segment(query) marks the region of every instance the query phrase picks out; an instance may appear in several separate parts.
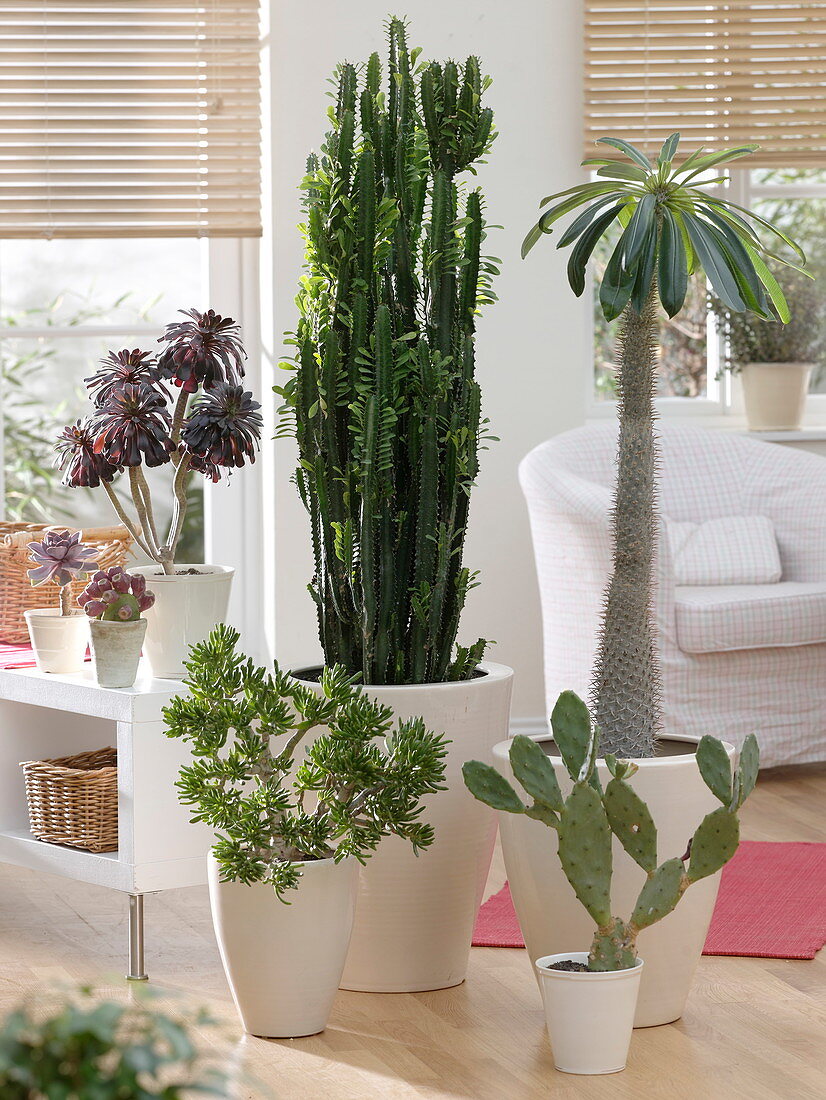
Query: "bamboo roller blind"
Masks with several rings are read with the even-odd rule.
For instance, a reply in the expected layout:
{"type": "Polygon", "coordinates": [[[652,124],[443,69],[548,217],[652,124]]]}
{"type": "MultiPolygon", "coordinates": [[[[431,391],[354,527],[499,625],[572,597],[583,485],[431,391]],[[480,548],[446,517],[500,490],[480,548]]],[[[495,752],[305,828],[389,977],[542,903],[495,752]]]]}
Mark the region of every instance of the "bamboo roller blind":
{"type": "Polygon", "coordinates": [[[594,155],[594,141],[603,136],[620,136],[653,152],[675,129],[682,133],[681,151],[688,152],[703,144],[713,151],[731,145],[758,142],[762,148],[749,159],[750,166],[821,167],[826,164],[826,2],[728,0],[725,4],[694,0],[585,0],[585,145],[588,157],[594,155]]]}
{"type": "Polygon", "coordinates": [[[253,236],[260,234],[260,44],[258,0],[0,0],[0,237],[253,236]]]}

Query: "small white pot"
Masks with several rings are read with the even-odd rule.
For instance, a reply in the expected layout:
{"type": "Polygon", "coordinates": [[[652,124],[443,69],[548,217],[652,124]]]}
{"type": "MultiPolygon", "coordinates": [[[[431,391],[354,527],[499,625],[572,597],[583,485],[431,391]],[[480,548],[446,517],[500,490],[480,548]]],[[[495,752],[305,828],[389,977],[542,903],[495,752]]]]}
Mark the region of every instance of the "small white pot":
{"type": "Polygon", "coordinates": [[[620,1072],[626,1065],[643,965],[643,960],[637,959],[635,967],[618,971],[596,972],[569,972],[550,969],[552,964],[563,961],[588,962],[588,952],[568,952],[539,958],[535,964],[541,990],[549,1036],[556,1068],[565,1073],[594,1075],[620,1072]]]}
{"type": "Polygon", "coordinates": [[[146,619],[140,618],[133,621],[124,622],[104,620],[94,620],[90,621],[91,649],[95,676],[99,686],[107,688],[119,688],[130,687],[135,681],[142,647],[147,627],[146,619]]]}
{"type": "Polygon", "coordinates": [[[211,852],[208,858],[208,879],[214,928],[227,980],[245,1030],[254,1036],[272,1038],[300,1037],[320,1033],[326,1026],[344,966],[353,923],[358,880],[358,862],[350,857],[337,864],[331,859],[303,863],[299,888],[287,892],[288,905],[279,900],[271,886],[260,883],[248,886],[238,882],[220,882],[220,866],[211,852]]]}
{"type": "Polygon", "coordinates": [[[145,651],[153,676],[160,678],[180,679],[185,675],[184,662],[188,659],[190,646],[206,639],[214,627],[226,619],[234,569],[225,566],[176,564],[176,574],[166,575],[157,564],[133,568],[131,572],[143,575],[147,581],[147,588],[155,594],[155,604],[144,613],[147,623],[145,651]],[[186,574],[189,569],[196,569],[198,573],[186,574]]]}
{"type": "MultiPolygon", "coordinates": [[[[385,837],[360,874],[359,899],[353,935],[341,988],[366,992],[416,992],[452,987],[465,980],[474,925],[489,870],[496,833],[496,814],[472,796],[464,784],[461,769],[467,759],[489,759],[491,748],[508,730],[513,671],[505,666],[483,661],[478,669],[485,674],[466,681],[418,685],[370,685],[364,690],[380,704],[390,706],[399,721],[421,715],[427,728],[449,738],[444,790],[426,797],[421,820],[431,824],[436,834],[433,844],[416,856],[408,842],[394,836],[385,837]]],[[[318,692],[319,684],[304,680],[318,692]]]]}
{"type": "Polygon", "coordinates": [[[748,426],[751,431],[792,430],[799,428],[804,412],[812,365],[807,363],[754,363],[743,366],[741,377],[748,426]]]}
{"type": "Polygon", "coordinates": [[[26,610],[24,613],[38,669],[44,673],[67,674],[82,672],[89,638],[88,618],[82,611],[74,610],[65,616],[51,608],[26,610]]]}

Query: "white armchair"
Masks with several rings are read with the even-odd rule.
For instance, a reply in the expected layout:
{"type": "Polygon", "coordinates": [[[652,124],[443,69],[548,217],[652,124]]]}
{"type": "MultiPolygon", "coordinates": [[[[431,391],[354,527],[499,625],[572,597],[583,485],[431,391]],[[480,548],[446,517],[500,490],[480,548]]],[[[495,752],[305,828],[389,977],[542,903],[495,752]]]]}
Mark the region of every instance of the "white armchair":
{"type": "MultiPolygon", "coordinates": [[[[763,766],[826,760],[826,462],[821,457],[722,432],[670,425],[660,428],[660,506],[666,520],[698,523],[732,516],[764,516],[773,522],[782,570],[779,583],[677,585],[667,540],[661,531],[656,609],[664,687],[663,704],[666,729],[673,733],[699,735],[708,732],[740,745],[748,732],[756,732],[763,766]]],[[[569,431],[535,448],[521,463],[520,480],[529,507],[543,614],[546,693],[549,710],[560,691],[569,688],[587,696],[603,596],[611,568],[609,513],[615,467],[616,425],[607,423],[569,431]]]]}

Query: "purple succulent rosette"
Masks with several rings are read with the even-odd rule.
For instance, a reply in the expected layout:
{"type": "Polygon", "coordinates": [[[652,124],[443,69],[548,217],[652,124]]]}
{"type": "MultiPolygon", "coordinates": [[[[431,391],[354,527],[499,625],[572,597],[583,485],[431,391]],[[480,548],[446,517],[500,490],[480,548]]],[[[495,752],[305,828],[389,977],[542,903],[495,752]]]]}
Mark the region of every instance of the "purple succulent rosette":
{"type": "Polygon", "coordinates": [[[111,464],[118,467],[133,467],[145,463],[149,467],[160,466],[170,461],[170,418],[164,395],[145,382],[139,385],[127,383],[110,391],[105,401],[100,405],[90,427],[95,436],[94,452],[102,456],[111,464]]]}
{"type": "Polygon", "coordinates": [[[95,437],[91,429],[90,420],[78,421],[64,428],[56,444],[57,457],[55,463],[63,473],[63,484],[70,487],[81,487],[96,488],[103,482],[111,482],[120,469],[112,465],[104,455],[95,453],[94,447],[95,437]]]}
{"type": "Polygon", "coordinates": [[[101,406],[114,391],[125,385],[155,385],[159,379],[155,357],[150,353],[135,349],[123,349],[119,351],[110,351],[107,357],[100,360],[101,369],[84,380],[96,406],[101,406]]]}
{"type": "Polygon", "coordinates": [[[242,387],[221,384],[196,399],[182,436],[185,447],[200,460],[209,462],[218,467],[242,467],[246,459],[254,463],[263,424],[259,403],[254,401],[250,392],[245,392],[242,387]]]}
{"type": "Polygon", "coordinates": [[[81,541],[81,532],[71,533],[66,530],[60,532],[50,531],[46,532],[41,542],[32,542],[28,544],[31,559],[36,563],[35,567],[27,570],[30,582],[34,587],[53,581],[61,587],[69,585],[79,573],[89,572],[89,559],[97,557],[98,551],[93,547],[84,545],[81,541]]]}
{"type": "Polygon", "coordinates": [[[157,360],[159,377],[168,379],[188,393],[193,393],[201,386],[208,391],[221,384],[237,385],[244,376],[244,362],[246,355],[240,337],[240,326],[229,317],[223,317],[210,309],[203,313],[193,308],[178,311],[190,320],[169,324],[159,342],[169,343],[157,360]]]}
{"type": "Polygon", "coordinates": [[[106,618],[115,621],[127,622],[136,620],[145,611],[155,604],[155,594],[146,589],[146,578],[140,574],[130,574],[119,565],[106,570],[100,570],[95,573],[79,596],[77,602],[89,618],[96,619],[106,618]]]}

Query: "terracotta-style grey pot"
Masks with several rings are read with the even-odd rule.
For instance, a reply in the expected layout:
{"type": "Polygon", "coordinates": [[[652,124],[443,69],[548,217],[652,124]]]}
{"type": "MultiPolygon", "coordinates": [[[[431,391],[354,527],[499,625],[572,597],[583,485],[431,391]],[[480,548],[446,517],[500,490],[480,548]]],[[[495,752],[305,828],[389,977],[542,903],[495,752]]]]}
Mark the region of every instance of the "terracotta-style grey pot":
{"type": "Polygon", "coordinates": [[[92,659],[98,686],[110,688],[129,688],[135,681],[142,647],[148,623],[144,617],[128,622],[94,620],[90,621],[92,659]]]}

